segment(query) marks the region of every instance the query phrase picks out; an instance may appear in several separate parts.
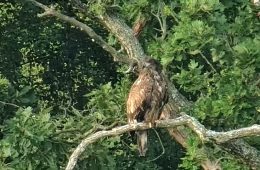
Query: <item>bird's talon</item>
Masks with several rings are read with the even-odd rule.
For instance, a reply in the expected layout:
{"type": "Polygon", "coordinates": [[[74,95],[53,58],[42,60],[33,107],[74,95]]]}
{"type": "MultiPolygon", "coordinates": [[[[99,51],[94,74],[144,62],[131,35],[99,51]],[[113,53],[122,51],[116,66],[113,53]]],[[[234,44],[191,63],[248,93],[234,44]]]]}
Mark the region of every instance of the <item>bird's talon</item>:
{"type": "Polygon", "coordinates": [[[135,129],[137,125],[137,121],[135,120],[127,122],[130,124],[128,125],[135,129]]]}

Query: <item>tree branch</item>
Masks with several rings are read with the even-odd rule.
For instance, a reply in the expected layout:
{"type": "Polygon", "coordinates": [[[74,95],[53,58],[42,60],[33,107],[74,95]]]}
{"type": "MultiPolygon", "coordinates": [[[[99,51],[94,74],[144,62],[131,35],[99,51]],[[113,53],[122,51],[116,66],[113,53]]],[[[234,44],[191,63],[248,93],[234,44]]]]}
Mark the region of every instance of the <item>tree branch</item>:
{"type": "Polygon", "coordinates": [[[2,101],[0,101],[1,104],[6,105],[12,106],[16,108],[21,108],[21,107],[15,104],[2,101]]]}
{"type": "Polygon", "coordinates": [[[81,30],[88,34],[92,39],[106,51],[110,53],[113,57],[115,62],[116,61],[119,61],[125,63],[130,63],[130,61],[127,56],[120,54],[112,47],[105,42],[102,37],[95,33],[95,31],[91,28],[85,24],[79,21],[72,17],[67,16],[58,12],[52,8],[50,8],[47,6],[34,0],[26,0],[41,8],[44,10],[44,13],[40,14],[38,14],[38,17],[48,16],[52,16],[56,17],[61,20],[65,22],[69,23],[77,27],[81,30]]]}
{"type": "Polygon", "coordinates": [[[134,33],[132,29],[121,20],[117,17],[116,17],[112,15],[105,14],[97,16],[100,20],[107,28],[111,33],[115,35],[126,51],[129,57],[138,61],[146,57],[146,56],[138,40],[134,35],[134,33]]]}
{"type": "MultiPolygon", "coordinates": [[[[235,130],[224,132],[217,132],[207,129],[200,123],[194,118],[184,113],[181,114],[183,115],[175,119],[160,120],[156,121],[156,128],[172,128],[183,125],[187,126],[193,130],[199,137],[203,142],[208,142],[212,141],[218,143],[224,143],[229,141],[233,139],[245,137],[256,136],[260,135],[260,125],[255,125],[235,130]]],[[[97,132],[91,135],[86,138],[79,144],[70,157],[67,165],[66,170],[72,170],[75,166],[79,157],[85,150],[87,146],[95,142],[99,139],[110,136],[116,136],[130,131],[137,130],[141,130],[150,129],[149,124],[143,123],[137,123],[135,127],[128,125],[121,126],[114,128],[110,130],[105,130],[97,132]]]]}

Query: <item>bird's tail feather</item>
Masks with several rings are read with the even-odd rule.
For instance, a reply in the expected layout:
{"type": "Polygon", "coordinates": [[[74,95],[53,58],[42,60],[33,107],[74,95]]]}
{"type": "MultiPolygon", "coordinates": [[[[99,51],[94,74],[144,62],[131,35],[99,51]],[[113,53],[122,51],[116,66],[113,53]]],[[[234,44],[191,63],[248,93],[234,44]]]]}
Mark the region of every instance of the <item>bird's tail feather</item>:
{"type": "Polygon", "coordinates": [[[138,148],[140,156],[145,156],[147,149],[147,130],[142,130],[144,131],[138,131],[136,132],[137,136],[137,140],[138,148]]]}

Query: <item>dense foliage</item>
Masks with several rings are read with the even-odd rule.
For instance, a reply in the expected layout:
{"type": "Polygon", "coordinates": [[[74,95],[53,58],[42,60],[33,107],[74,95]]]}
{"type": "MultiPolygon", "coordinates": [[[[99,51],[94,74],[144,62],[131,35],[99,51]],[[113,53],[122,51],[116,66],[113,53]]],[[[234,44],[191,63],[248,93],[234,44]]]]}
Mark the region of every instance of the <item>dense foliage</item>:
{"type": "MultiPolygon", "coordinates": [[[[41,10],[29,3],[12,2],[5,0],[0,3],[0,117],[0,169],[63,169],[74,147],[85,137],[99,130],[126,123],[125,110],[125,100],[134,76],[122,74],[126,67],[114,62],[110,56],[90,38],[78,29],[55,18],[38,18],[37,15],[41,10]]],[[[248,126],[260,122],[260,73],[260,22],[256,14],[259,9],[247,0],[230,1],[226,0],[218,0],[156,1],[140,0],[128,1],[124,0],[114,1],[107,0],[88,3],[89,11],[95,13],[111,8],[131,26],[137,19],[143,17],[147,19],[147,24],[139,38],[146,52],[156,59],[160,60],[170,79],[186,97],[195,103],[192,108],[184,108],[188,113],[195,117],[207,127],[216,130],[225,130],[248,126]]],[[[209,147],[208,155],[201,154],[199,141],[193,136],[189,141],[189,146],[186,152],[163,130],[159,131],[160,139],[152,129],[149,133],[149,152],[147,157],[140,159],[136,151],[135,141],[127,134],[120,136],[104,139],[90,146],[82,156],[77,166],[78,169],[177,169],[199,169],[199,160],[209,157],[218,159],[223,169],[248,169],[246,165],[224,151],[216,149],[214,145],[209,147]],[[165,153],[153,162],[154,158],[161,154],[164,146],[165,153]]],[[[64,14],[74,17],[91,27],[106,40],[116,46],[118,45],[111,35],[92,17],[88,18],[74,8],[71,1],[41,1],[47,5],[52,4],[64,14]]],[[[247,140],[253,146],[260,150],[259,137],[247,140]]]]}

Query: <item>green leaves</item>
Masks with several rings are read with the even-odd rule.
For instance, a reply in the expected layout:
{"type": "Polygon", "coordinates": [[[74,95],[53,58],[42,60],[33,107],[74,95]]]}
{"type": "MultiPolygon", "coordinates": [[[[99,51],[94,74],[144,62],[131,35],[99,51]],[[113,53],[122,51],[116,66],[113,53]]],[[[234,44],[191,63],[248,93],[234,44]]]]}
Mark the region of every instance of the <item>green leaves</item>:
{"type": "Polygon", "coordinates": [[[201,20],[186,20],[179,23],[179,25],[174,28],[171,34],[170,34],[165,42],[158,44],[154,43],[153,42],[149,48],[149,52],[150,52],[155,56],[160,56],[163,65],[167,67],[171,67],[170,63],[171,64],[174,60],[179,61],[184,61],[190,58],[197,57],[202,58],[202,53],[207,50],[212,43],[219,43],[214,38],[214,32],[215,32],[214,28],[207,25],[207,23],[201,20]]]}
{"type": "Polygon", "coordinates": [[[237,67],[230,70],[223,70],[220,75],[216,76],[211,80],[215,83],[213,87],[208,86],[208,92],[206,96],[201,96],[196,102],[194,111],[195,115],[203,120],[208,117],[211,122],[211,125],[222,124],[222,127],[242,126],[248,122],[257,122],[259,118],[256,114],[257,110],[257,106],[260,103],[254,100],[258,98],[257,96],[258,94],[257,92],[259,89],[249,85],[249,87],[247,83],[251,81],[256,81],[252,79],[254,74],[253,70],[249,68],[242,70],[237,67]]]}
{"type": "Polygon", "coordinates": [[[209,13],[219,8],[221,5],[219,1],[220,0],[189,0],[185,1],[180,1],[180,3],[182,6],[184,11],[190,14],[190,15],[197,14],[200,12],[209,13]]]}
{"type": "Polygon", "coordinates": [[[187,97],[195,101],[195,106],[190,111],[194,116],[203,120],[211,127],[217,126],[219,128],[242,126],[254,122],[258,122],[259,118],[257,110],[259,107],[259,86],[257,86],[259,78],[257,73],[259,70],[259,45],[259,37],[260,33],[259,24],[255,17],[251,15],[251,7],[245,2],[241,1],[236,3],[230,4],[226,2],[222,4],[218,1],[213,1],[201,0],[199,1],[182,1],[179,3],[181,11],[177,12],[179,18],[179,22],[171,27],[167,39],[162,42],[151,42],[148,49],[151,54],[160,60],[171,76],[171,79],[187,97]]]}
{"type": "Polygon", "coordinates": [[[241,67],[243,67],[245,68],[251,65],[253,65],[257,68],[260,68],[259,63],[260,65],[260,61],[259,57],[260,51],[259,47],[260,43],[260,35],[256,37],[255,37],[252,39],[245,39],[243,42],[239,43],[233,47],[234,51],[235,51],[234,55],[235,59],[235,64],[241,67]]]}
{"type": "Polygon", "coordinates": [[[89,99],[88,105],[87,106],[90,111],[94,119],[95,116],[96,121],[99,122],[104,122],[108,121],[110,124],[114,121],[118,121],[122,122],[123,119],[124,121],[125,113],[125,102],[128,92],[128,90],[130,83],[127,79],[123,79],[120,83],[112,87],[111,83],[108,83],[100,87],[100,89],[94,90],[90,93],[84,96],[89,99]]]}
{"type": "Polygon", "coordinates": [[[206,88],[209,82],[208,81],[208,73],[207,73],[202,74],[202,72],[203,66],[199,66],[197,62],[194,61],[196,60],[191,60],[190,64],[188,65],[189,69],[187,71],[183,69],[181,72],[173,76],[173,80],[175,80],[180,86],[182,88],[186,91],[188,92],[192,92],[194,94],[199,91],[202,92],[203,92],[203,88],[206,88]]]}
{"type": "MultiPolygon", "coordinates": [[[[8,166],[16,169],[20,167],[26,167],[30,166],[35,167],[40,166],[40,165],[44,167],[44,162],[48,159],[52,159],[53,154],[50,147],[49,149],[44,147],[51,143],[49,139],[50,135],[54,132],[54,126],[50,119],[49,109],[43,110],[37,114],[33,113],[31,106],[26,108],[27,109],[22,109],[18,110],[14,118],[13,118],[5,122],[4,129],[3,128],[4,136],[0,143],[1,150],[0,159],[3,160],[10,159],[14,159],[15,161],[10,162],[8,166]],[[46,156],[40,158],[38,154],[40,152],[46,156]]],[[[45,166],[52,166],[46,164],[45,166]]]]}
{"type": "Polygon", "coordinates": [[[10,83],[8,80],[9,79],[7,79],[0,74],[0,96],[2,99],[7,97],[8,93],[8,90],[10,83]]]}
{"type": "Polygon", "coordinates": [[[21,10],[21,9],[18,5],[7,2],[3,3],[0,3],[0,25],[3,26],[10,24],[10,23],[16,19],[16,18],[13,12],[17,10],[21,10]]]}
{"type": "Polygon", "coordinates": [[[200,147],[199,139],[198,139],[194,137],[190,137],[188,141],[189,148],[188,146],[187,151],[185,157],[182,158],[183,162],[182,163],[179,167],[189,170],[190,169],[195,170],[199,169],[200,163],[201,161],[206,160],[207,156],[208,155],[205,155],[206,152],[202,150],[204,149],[200,147]]]}
{"type": "Polygon", "coordinates": [[[134,19],[136,17],[141,13],[145,11],[145,9],[149,7],[151,5],[148,0],[134,0],[132,1],[130,2],[132,3],[125,2],[122,9],[123,9],[123,12],[126,17],[130,20],[134,19]]]}

